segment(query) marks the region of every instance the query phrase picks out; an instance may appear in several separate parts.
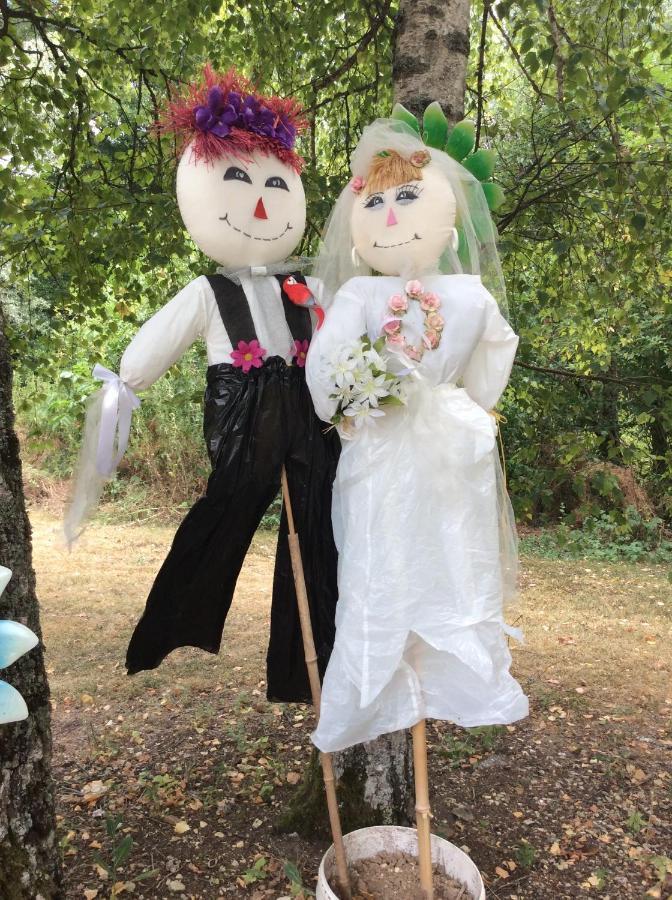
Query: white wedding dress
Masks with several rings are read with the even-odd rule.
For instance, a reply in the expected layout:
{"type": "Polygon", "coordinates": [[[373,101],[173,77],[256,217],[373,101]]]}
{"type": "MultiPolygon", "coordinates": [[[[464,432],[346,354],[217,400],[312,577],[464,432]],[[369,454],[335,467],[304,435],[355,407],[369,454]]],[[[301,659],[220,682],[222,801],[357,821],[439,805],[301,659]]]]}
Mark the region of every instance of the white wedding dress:
{"type": "MultiPolygon", "coordinates": [[[[518,340],[477,275],[435,275],[421,278],[424,289],[439,294],[444,327],[439,348],[427,352],[412,374],[406,407],[387,407],[385,416],[368,420],[343,447],[334,487],[332,516],[339,555],[339,593],[335,647],[324,680],[320,720],[312,740],[323,752],[335,751],[411,725],[428,716],[467,726],[510,723],[528,715],[528,701],[511,673],[507,634],[520,635],[503,623],[503,605],[515,575],[515,537],[509,505],[501,483],[494,417],[489,415],[508,382],[518,340]]],[[[390,296],[405,289],[401,277],[354,277],[335,295],[323,327],[313,338],[306,366],[308,383],[318,415],[328,423],[336,410],[332,361],[335,350],[367,333],[373,341],[380,336],[390,296]]],[[[413,301],[402,323],[407,341],[420,345],[424,314],[413,301]]]]}

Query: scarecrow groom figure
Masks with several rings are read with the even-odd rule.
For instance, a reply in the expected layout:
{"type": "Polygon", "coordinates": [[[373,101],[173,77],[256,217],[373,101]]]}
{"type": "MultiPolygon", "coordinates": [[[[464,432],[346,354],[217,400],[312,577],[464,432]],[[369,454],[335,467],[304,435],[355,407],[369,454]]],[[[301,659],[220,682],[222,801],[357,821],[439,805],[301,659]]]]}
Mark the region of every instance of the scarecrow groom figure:
{"type": "MultiPolygon", "coordinates": [[[[195,278],[145,324],[122,355],[119,377],[101,369],[105,381],[96,448],[98,473],[111,474],[122,453],[136,391],[145,390],[167,371],[199,336],[206,341],[208,361],[203,430],[213,469],[205,492],[182,522],[152,588],[127,650],[128,674],[157,667],[171,650],[188,644],[214,653],[219,650],[223,629],[243,560],[262,516],[279,491],[282,466],[286,468],[297,530],[303,541],[305,573],[320,671],[323,675],[333,643],[336,598],[336,555],[331,528],[331,489],[340,445],[335,432],[324,433],[305,383],[305,358],[315,325],[314,307],[322,285],[294,271],[286,260],[300,242],[305,227],[306,203],[300,174],[303,162],[294,149],[297,133],[305,127],[297,101],[260,95],[234,70],[220,76],[206,66],[203,81],[169,104],[162,128],[184,138],[175,187],[182,220],[196,245],[220,266],[215,274],[195,278]],[[116,430],[120,450],[111,464],[116,430]]],[[[267,696],[278,701],[310,701],[310,696],[287,539],[287,519],[283,510],[276,556],[267,665],[267,696]]]]}

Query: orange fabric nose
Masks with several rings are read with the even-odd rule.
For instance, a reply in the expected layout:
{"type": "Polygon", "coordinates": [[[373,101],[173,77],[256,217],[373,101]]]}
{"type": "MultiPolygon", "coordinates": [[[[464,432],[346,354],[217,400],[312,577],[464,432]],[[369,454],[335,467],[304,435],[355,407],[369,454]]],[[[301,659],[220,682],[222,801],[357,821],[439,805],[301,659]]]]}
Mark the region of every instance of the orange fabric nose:
{"type": "Polygon", "coordinates": [[[262,219],[266,219],[268,218],[263,202],[262,198],[260,197],[255,208],[254,215],[257,218],[262,219]]]}
{"type": "Polygon", "coordinates": [[[397,219],[395,215],[392,207],[390,207],[387,218],[386,224],[388,226],[397,225],[397,219]]]}

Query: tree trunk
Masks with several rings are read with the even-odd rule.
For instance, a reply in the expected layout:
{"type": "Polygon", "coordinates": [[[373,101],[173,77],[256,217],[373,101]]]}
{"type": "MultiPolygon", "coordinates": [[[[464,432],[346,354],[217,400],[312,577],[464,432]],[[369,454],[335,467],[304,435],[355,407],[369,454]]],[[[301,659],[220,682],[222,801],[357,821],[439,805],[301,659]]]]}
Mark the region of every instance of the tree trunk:
{"type": "Polygon", "coordinates": [[[463,118],[467,65],[470,45],[469,34],[470,0],[400,0],[397,22],[393,66],[394,91],[395,99],[419,117],[430,102],[438,99],[450,123],[454,123],[463,118]]]}
{"type": "MultiPolygon", "coordinates": [[[[333,756],[342,829],[344,834],[362,827],[377,825],[412,825],[414,802],[412,772],[412,747],[409,730],[384,735],[374,742],[355,746],[333,756]]],[[[279,824],[279,830],[286,832],[296,832],[306,837],[316,835],[329,836],[329,825],[327,816],[321,765],[318,753],[314,752],[300,787],[279,824]]]]}
{"type": "MultiPolygon", "coordinates": [[[[5,900],[50,900],[61,897],[59,851],[56,839],[54,803],[51,773],[51,741],[49,695],[41,643],[2,673],[2,677],[20,691],[26,701],[30,715],[25,722],[0,726],[0,896],[5,900]]],[[[0,617],[20,621],[41,637],[31,550],[31,534],[24,501],[18,440],[15,433],[12,400],[12,372],[2,313],[0,307],[0,564],[12,569],[13,576],[0,600],[0,617]]]]}

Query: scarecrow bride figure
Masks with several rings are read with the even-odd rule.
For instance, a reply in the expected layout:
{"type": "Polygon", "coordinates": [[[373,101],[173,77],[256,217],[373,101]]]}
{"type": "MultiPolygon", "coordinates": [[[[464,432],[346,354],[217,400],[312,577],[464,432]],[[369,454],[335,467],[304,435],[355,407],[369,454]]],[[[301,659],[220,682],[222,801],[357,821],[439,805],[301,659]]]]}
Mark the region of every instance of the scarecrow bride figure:
{"type": "Polygon", "coordinates": [[[505,297],[492,222],[480,182],[444,152],[427,148],[416,133],[398,120],[379,120],[366,128],[351,160],[353,178],[334,206],[316,273],[337,293],[308,353],[307,378],[317,413],[326,422],[336,423],[344,441],[334,486],[332,519],[339,556],[336,641],[324,681],[321,715],[312,739],[322,752],[337,751],[395,730],[412,727],[428,716],[467,726],[514,722],[529,713],[527,699],[509,671],[508,635],[521,636],[503,622],[503,606],[515,582],[515,533],[496,448],[497,419],[491,414],[508,381],[518,341],[499,308],[505,297]]]}
{"type": "MultiPolygon", "coordinates": [[[[130,642],[126,662],[129,674],[157,667],[174,648],[190,645],[217,653],[242,562],[262,516],[279,491],[282,467],[286,469],[297,525],[304,538],[306,578],[319,665],[325,670],[333,640],[336,593],[336,555],[330,523],[331,486],[338,454],[337,436],[325,434],[314,412],[305,381],[305,357],[321,308],[311,312],[322,292],[318,281],[304,278],[288,258],[302,239],[306,217],[306,200],[300,174],[303,162],[295,148],[297,133],[306,125],[297,101],[263,95],[234,70],[219,75],[206,66],[203,80],[169,103],[162,130],[177,133],[182,145],[176,180],[177,199],[184,224],[197,246],[220,266],[214,274],[198,276],[143,325],[122,356],[119,376],[97,365],[94,373],[105,385],[92,399],[75,491],[65,522],[66,537],[72,543],[120,460],[127,443],[132,410],[140,403],[135,393],[149,389],[199,337],[206,342],[208,362],[203,430],[213,469],[206,490],[179,527],[130,642]]],[[[267,668],[267,693],[271,700],[308,701],[310,696],[283,512],[276,559],[267,668]]]]}

